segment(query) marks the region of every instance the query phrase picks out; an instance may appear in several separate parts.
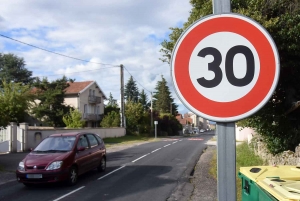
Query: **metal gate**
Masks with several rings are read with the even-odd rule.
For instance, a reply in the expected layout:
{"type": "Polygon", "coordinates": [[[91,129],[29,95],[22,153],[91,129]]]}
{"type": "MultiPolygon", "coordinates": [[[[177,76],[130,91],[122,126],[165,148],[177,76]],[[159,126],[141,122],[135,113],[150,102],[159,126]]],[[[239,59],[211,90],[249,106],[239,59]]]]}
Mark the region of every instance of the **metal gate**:
{"type": "Polygon", "coordinates": [[[24,151],[24,130],[22,128],[18,127],[17,128],[17,149],[18,153],[20,151],[24,151]]]}
{"type": "Polygon", "coordinates": [[[11,150],[11,131],[10,127],[5,128],[1,127],[0,128],[0,153],[6,152],[10,152],[11,150]]]}

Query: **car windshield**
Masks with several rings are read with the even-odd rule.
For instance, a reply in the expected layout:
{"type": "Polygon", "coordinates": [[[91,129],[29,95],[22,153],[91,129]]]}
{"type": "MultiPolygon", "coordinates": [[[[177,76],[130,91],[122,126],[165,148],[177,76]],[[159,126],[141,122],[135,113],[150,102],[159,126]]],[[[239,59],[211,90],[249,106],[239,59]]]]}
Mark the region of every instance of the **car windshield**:
{"type": "Polygon", "coordinates": [[[69,151],[71,150],[73,146],[75,141],[75,137],[73,136],[59,136],[55,137],[50,137],[43,140],[33,151],[38,152],[64,152],[69,151]]]}

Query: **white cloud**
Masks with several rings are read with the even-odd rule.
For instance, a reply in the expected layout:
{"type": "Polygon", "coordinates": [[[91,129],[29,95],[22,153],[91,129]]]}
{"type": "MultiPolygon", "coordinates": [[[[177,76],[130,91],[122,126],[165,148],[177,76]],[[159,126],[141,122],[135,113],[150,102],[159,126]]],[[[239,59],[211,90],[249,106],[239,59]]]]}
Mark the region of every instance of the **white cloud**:
{"type": "MultiPolygon", "coordinates": [[[[123,64],[130,73],[124,70],[125,84],[131,75],[137,80],[140,91],[143,87],[153,92],[157,81],[161,80],[162,74],[168,82],[173,97],[180,106],[179,111],[187,110],[180,102],[174,92],[171,80],[169,66],[159,60],[161,56],[160,49],[160,43],[169,32],[169,28],[185,22],[188,18],[191,7],[188,0],[184,1],[180,0],[154,0],[150,1],[122,0],[96,1],[92,0],[78,1],[69,0],[59,1],[45,0],[41,1],[35,0],[16,0],[12,1],[0,0],[0,22],[1,34],[10,36],[18,40],[49,50],[81,59],[99,63],[119,65],[123,64]]],[[[83,62],[60,56],[24,45],[4,38],[0,38],[0,46],[3,53],[13,53],[25,59],[28,69],[32,71],[34,76],[46,76],[51,80],[60,77],[64,74],[68,77],[74,78],[78,81],[89,80],[96,80],[107,95],[111,92],[115,98],[119,99],[120,81],[120,68],[109,66],[83,62]]]]}

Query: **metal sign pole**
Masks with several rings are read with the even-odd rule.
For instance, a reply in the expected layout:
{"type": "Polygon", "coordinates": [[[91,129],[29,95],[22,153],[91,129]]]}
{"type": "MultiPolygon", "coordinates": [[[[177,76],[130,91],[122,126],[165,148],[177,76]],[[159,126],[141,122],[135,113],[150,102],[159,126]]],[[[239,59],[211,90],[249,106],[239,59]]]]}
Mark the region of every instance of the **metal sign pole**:
{"type": "MultiPolygon", "coordinates": [[[[218,188],[218,201],[232,201],[236,200],[236,153],[235,122],[229,123],[217,123],[217,166],[218,188]]],[[[213,10],[214,14],[230,13],[231,9],[230,0],[213,0],[213,10]]]]}
{"type": "Polygon", "coordinates": [[[236,148],[235,127],[235,123],[217,123],[217,168],[218,190],[218,201],[236,201],[236,148]]]}
{"type": "Polygon", "coordinates": [[[157,138],[157,124],[155,124],[155,138],[157,138]]]}

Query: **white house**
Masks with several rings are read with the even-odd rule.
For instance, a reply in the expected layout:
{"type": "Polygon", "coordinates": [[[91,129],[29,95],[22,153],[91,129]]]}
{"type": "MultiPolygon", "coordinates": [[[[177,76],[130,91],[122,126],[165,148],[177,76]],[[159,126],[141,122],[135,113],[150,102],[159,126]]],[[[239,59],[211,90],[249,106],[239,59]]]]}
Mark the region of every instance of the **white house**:
{"type": "Polygon", "coordinates": [[[70,87],[66,88],[64,102],[67,105],[69,105],[77,109],[82,113],[82,117],[86,122],[86,127],[99,127],[100,120],[101,120],[104,114],[104,100],[108,98],[106,96],[96,81],[85,81],[83,82],[77,82],[69,83],[70,87]]]}

